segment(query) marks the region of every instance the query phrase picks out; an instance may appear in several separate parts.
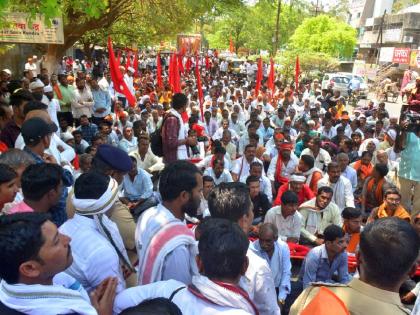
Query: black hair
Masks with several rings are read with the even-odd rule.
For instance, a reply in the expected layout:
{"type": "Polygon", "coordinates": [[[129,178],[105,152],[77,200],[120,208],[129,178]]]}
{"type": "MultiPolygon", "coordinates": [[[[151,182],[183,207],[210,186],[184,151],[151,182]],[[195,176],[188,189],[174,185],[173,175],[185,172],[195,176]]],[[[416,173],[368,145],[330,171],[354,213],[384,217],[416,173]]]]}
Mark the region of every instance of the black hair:
{"type": "Polygon", "coordinates": [[[333,168],[339,168],[339,166],[337,162],[334,161],[330,162],[327,166],[327,171],[331,170],[333,168]]]}
{"type": "Polygon", "coordinates": [[[388,173],[389,169],[388,171],[388,166],[386,164],[378,163],[376,165],[375,163],[374,169],[381,177],[385,177],[388,173]]]}
{"type": "Polygon", "coordinates": [[[309,169],[312,169],[314,167],[315,163],[315,161],[313,157],[309,155],[301,155],[300,159],[302,160],[305,165],[309,167],[309,169]]]}
{"type": "Polygon", "coordinates": [[[199,250],[199,255],[203,264],[204,275],[210,278],[223,279],[235,279],[239,277],[244,265],[249,244],[249,240],[245,234],[237,224],[225,219],[212,218],[200,229],[202,230],[198,246],[199,250]]]}
{"type": "Polygon", "coordinates": [[[25,116],[30,112],[34,110],[45,110],[49,107],[47,105],[39,101],[35,100],[36,101],[30,101],[26,104],[25,105],[23,111],[23,115],[25,116]]]}
{"type": "Polygon", "coordinates": [[[345,208],[344,208],[341,214],[343,219],[353,219],[358,218],[362,216],[362,214],[361,210],[357,209],[353,207],[347,207],[345,208]]]}
{"type": "Polygon", "coordinates": [[[260,138],[260,137],[259,135],[255,133],[256,134],[250,134],[249,136],[249,140],[252,140],[250,139],[254,140],[258,142],[260,138]]]}
{"type": "Polygon", "coordinates": [[[45,241],[42,232],[41,227],[49,218],[48,214],[40,213],[18,213],[2,216],[0,216],[0,251],[2,254],[0,261],[0,277],[9,284],[15,284],[19,282],[19,268],[21,264],[27,261],[38,258],[38,254],[45,241]]]}
{"type": "Polygon", "coordinates": [[[21,181],[22,192],[25,198],[29,200],[38,201],[47,193],[53,189],[56,189],[62,181],[63,169],[60,165],[48,163],[42,163],[40,164],[34,164],[30,165],[26,168],[22,174],[21,181]]]}
{"type": "Polygon", "coordinates": [[[294,191],[288,190],[282,194],[281,199],[282,205],[293,204],[298,204],[298,198],[297,194],[294,191]]]}
{"type": "Polygon", "coordinates": [[[224,166],[224,159],[214,159],[213,163],[213,167],[217,165],[216,164],[222,163],[224,166]]]}
{"type": "Polygon", "coordinates": [[[407,274],[417,259],[420,245],[419,236],[411,225],[405,221],[395,217],[381,218],[367,225],[361,233],[359,247],[366,274],[366,278],[375,283],[381,285],[388,287],[394,286],[407,276],[407,274]]]}
{"type": "Polygon", "coordinates": [[[164,170],[161,172],[159,186],[159,191],[161,195],[163,201],[171,201],[175,199],[184,191],[191,192],[197,185],[196,174],[200,174],[198,168],[193,164],[187,161],[179,160],[165,166],[164,170]]]}
{"type": "Polygon", "coordinates": [[[108,188],[110,177],[103,174],[99,172],[94,171],[90,171],[80,175],[75,182],[74,189],[74,194],[76,198],[81,199],[99,199],[104,193],[108,188]]]}
{"type": "Polygon", "coordinates": [[[324,239],[325,241],[329,241],[333,242],[334,241],[338,238],[341,238],[345,236],[345,233],[343,229],[337,225],[331,224],[325,228],[324,233],[323,231],[324,239]]]}
{"type": "Polygon", "coordinates": [[[399,196],[401,199],[401,194],[397,188],[393,187],[388,189],[384,192],[384,197],[385,199],[388,195],[392,194],[395,194],[399,196]]]}
{"type": "Polygon", "coordinates": [[[1,184],[9,182],[17,177],[17,174],[15,170],[8,165],[6,164],[0,164],[0,184],[1,184]]]}
{"type": "Polygon", "coordinates": [[[331,187],[327,186],[323,186],[319,188],[318,187],[317,196],[321,194],[322,193],[327,193],[333,195],[333,189],[331,187]]]}
{"type": "Polygon", "coordinates": [[[363,151],[361,155],[361,158],[365,157],[367,155],[371,156],[369,157],[372,158],[373,156],[373,154],[371,152],[367,151],[363,151]]]}
{"type": "Polygon", "coordinates": [[[214,148],[214,154],[224,154],[222,155],[226,154],[226,149],[221,145],[215,145],[214,148]]]}
{"type": "Polygon", "coordinates": [[[77,130],[72,131],[72,134],[73,136],[78,135],[82,135],[82,132],[81,131],[76,129],[77,130]]]}
{"type": "Polygon", "coordinates": [[[205,175],[201,178],[203,179],[203,183],[206,182],[214,182],[214,180],[211,176],[205,175]]]}
{"type": "Polygon", "coordinates": [[[247,144],[244,149],[244,153],[248,148],[252,148],[256,149],[256,146],[251,144],[247,144]]]}
{"type": "Polygon", "coordinates": [[[181,93],[177,93],[173,95],[172,100],[172,108],[176,110],[180,109],[188,104],[188,99],[185,94],[181,93]]]}
{"type": "Polygon", "coordinates": [[[256,176],[251,175],[249,176],[248,176],[246,180],[246,184],[248,185],[252,182],[259,182],[259,178],[256,176]]]}
{"type": "Polygon", "coordinates": [[[29,91],[25,90],[21,89],[23,90],[19,90],[14,93],[11,90],[10,102],[9,100],[10,105],[17,107],[18,107],[23,104],[22,103],[26,101],[28,102],[34,100],[33,96],[29,91]]]}
{"type": "Polygon", "coordinates": [[[252,161],[254,162],[251,162],[250,166],[250,170],[254,167],[259,167],[263,168],[263,166],[260,162],[256,161],[252,161]]]}
{"type": "MultiPolygon", "coordinates": [[[[145,300],[139,304],[128,308],[123,310],[119,315],[182,315],[181,311],[176,304],[172,302],[166,298],[154,298],[145,300]]],[[[184,286],[180,288],[185,288],[184,286]]]]}
{"type": "Polygon", "coordinates": [[[251,208],[252,204],[249,193],[249,190],[246,184],[238,182],[230,182],[228,183],[221,183],[211,191],[208,197],[208,206],[212,217],[227,219],[236,222],[245,215],[248,215],[249,211],[251,208]]]}

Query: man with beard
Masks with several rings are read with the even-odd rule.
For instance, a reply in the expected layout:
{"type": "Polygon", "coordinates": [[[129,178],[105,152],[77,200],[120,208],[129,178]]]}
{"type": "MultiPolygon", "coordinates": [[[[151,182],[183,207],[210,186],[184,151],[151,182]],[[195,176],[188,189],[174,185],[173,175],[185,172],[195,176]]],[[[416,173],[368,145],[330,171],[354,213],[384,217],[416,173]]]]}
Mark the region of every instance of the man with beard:
{"type": "Polygon", "coordinates": [[[43,314],[47,315],[58,314],[104,315],[111,314],[118,279],[109,278],[102,282],[99,288],[92,293],[90,302],[88,295],[79,282],[64,272],[73,262],[72,252],[70,246],[70,238],[60,233],[55,225],[48,219],[48,215],[41,213],[20,213],[0,217],[0,249],[3,254],[0,264],[0,276],[2,280],[0,286],[0,313],[5,315],[10,314],[43,314]]]}
{"type": "Polygon", "coordinates": [[[162,280],[174,279],[190,285],[193,274],[197,274],[198,270],[194,259],[197,251],[194,235],[187,227],[184,221],[185,213],[192,217],[196,217],[198,208],[200,204],[203,185],[202,176],[196,166],[186,161],[177,161],[167,165],[161,173],[159,186],[162,202],[156,206],[145,211],[139,218],[136,230],[136,246],[139,259],[139,275],[138,284],[146,284],[162,280]]]}

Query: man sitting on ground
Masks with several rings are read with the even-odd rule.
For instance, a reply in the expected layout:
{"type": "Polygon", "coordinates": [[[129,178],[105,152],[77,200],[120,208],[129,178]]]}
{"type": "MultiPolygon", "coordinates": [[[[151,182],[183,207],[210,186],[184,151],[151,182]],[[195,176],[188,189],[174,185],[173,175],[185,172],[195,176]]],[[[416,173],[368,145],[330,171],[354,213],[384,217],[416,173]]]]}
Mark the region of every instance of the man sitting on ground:
{"type": "Polygon", "coordinates": [[[329,187],[320,187],[316,197],[305,203],[300,206],[299,211],[302,216],[302,227],[301,234],[302,232],[301,242],[319,245],[324,244],[323,235],[323,231],[328,225],[333,224],[340,226],[342,225],[340,211],[336,204],[332,200],[333,190],[329,187]]]}
{"type": "Polygon", "coordinates": [[[259,178],[251,175],[247,177],[246,183],[248,187],[250,192],[250,196],[253,204],[254,220],[253,225],[258,224],[263,222],[266,214],[269,209],[270,209],[271,205],[268,200],[268,197],[264,193],[260,191],[260,185],[259,178]]]}
{"type": "Polygon", "coordinates": [[[279,232],[279,238],[283,241],[291,242],[296,243],[299,241],[302,225],[302,218],[301,214],[297,211],[298,207],[298,198],[295,192],[289,190],[284,193],[281,198],[282,205],[276,206],[270,209],[266,214],[264,222],[274,224],[279,232]]]}
{"type": "Polygon", "coordinates": [[[128,289],[121,293],[115,301],[114,311],[118,314],[134,314],[138,304],[146,300],[161,297],[168,298],[172,297],[172,302],[177,305],[184,315],[207,314],[205,315],[228,314],[244,315],[249,314],[257,315],[258,311],[245,290],[241,288],[240,278],[244,275],[249,263],[247,253],[249,242],[245,234],[238,225],[227,220],[212,218],[203,225],[198,246],[199,252],[196,258],[200,273],[192,278],[192,284],[186,287],[184,283],[174,280],[162,281],[128,289]]]}
{"type": "Polygon", "coordinates": [[[259,239],[253,242],[251,249],[254,250],[257,255],[266,260],[270,267],[273,277],[279,303],[283,305],[287,296],[290,292],[291,288],[290,280],[291,272],[290,251],[288,245],[283,241],[278,239],[278,231],[275,225],[270,223],[264,223],[259,230],[259,239]]]}
{"type": "Polygon", "coordinates": [[[91,293],[91,302],[87,293],[78,281],[63,272],[72,264],[73,258],[70,246],[70,238],[60,233],[55,224],[48,219],[48,215],[41,213],[19,213],[0,217],[0,251],[2,255],[0,262],[0,309],[2,314],[33,314],[54,315],[58,314],[105,315],[111,314],[118,280],[114,278],[108,278],[99,285],[97,290],[91,293]]]}
{"type": "Polygon", "coordinates": [[[361,227],[362,223],[362,214],[360,210],[352,207],[348,207],[343,210],[341,214],[343,219],[343,229],[346,234],[345,236],[348,244],[347,249],[348,254],[354,257],[359,247],[361,227]]]}
{"type": "Polygon", "coordinates": [[[298,197],[298,204],[300,205],[305,202],[315,197],[315,195],[312,191],[306,183],[305,185],[306,177],[301,173],[293,173],[290,177],[289,182],[282,185],[278,190],[276,198],[272,205],[276,206],[281,204],[281,197],[284,192],[290,190],[296,193],[298,197]]]}
{"type": "Polygon", "coordinates": [[[334,225],[329,225],[324,231],[324,239],[325,243],[314,248],[307,254],[301,268],[300,279],[302,280],[304,290],[313,282],[335,283],[336,282],[344,284],[348,283],[351,278],[348,272],[348,260],[346,251],[347,245],[344,232],[341,227],[334,225]]]}
{"type": "MultiPolygon", "coordinates": [[[[253,220],[252,202],[249,193],[248,187],[242,183],[234,182],[232,183],[223,183],[213,189],[210,193],[208,199],[209,210],[213,218],[223,218],[239,224],[243,231],[248,234],[251,228],[253,220]]],[[[266,261],[256,255],[253,251],[249,249],[247,255],[249,261],[249,265],[243,279],[247,286],[247,290],[250,294],[250,297],[257,307],[260,315],[280,314],[280,310],[276,301],[276,294],[271,271],[266,261]]]]}
{"type": "Polygon", "coordinates": [[[384,194],[383,203],[378,207],[373,209],[368,219],[368,222],[371,222],[380,218],[389,217],[397,217],[401,219],[405,220],[409,222],[410,220],[410,215],[406,209],[400,204],[401,200],[401,195],[397,188],[389,188],[384,194]]]}

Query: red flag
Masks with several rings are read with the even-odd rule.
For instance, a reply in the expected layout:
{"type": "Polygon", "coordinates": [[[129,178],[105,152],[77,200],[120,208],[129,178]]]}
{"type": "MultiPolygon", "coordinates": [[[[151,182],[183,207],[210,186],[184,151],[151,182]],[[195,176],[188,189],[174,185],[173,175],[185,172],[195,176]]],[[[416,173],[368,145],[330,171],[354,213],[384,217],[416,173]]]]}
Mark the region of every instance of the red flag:
{"type": "Polygon", "coordinates": [[[185,69],[187,73],[189,73],[191,69],[192,65],[191,57],[188,57],[185,65],[185,69]]]}
{"type": "Polygon", "coordinates": [[[258,61],[258,68],[256,78],[255,96],[256,97],[258,96],[261,86],[262,76],[263,78],[262,70],[263,62],[261,56],[258,61]]]}
{"type": "Polygon", "coordinates": [[[118,50],[117,57],[117,67],[121,66],[120,65],[121,59],[121,50],[118,50]]]}
{"type": "Polygon", "coordinates": [[[115,58],[114,51],[113,52],[112,42],[110,37],[108,37],[109,64],[109,66],[111,77],[113,84],[114,90],[119,93],[124,94],[130,106],[134,107],[136,100],[134,96],[133,96],[128,88],[121,72],[118,68],[119,64],[115,58]]]}
{"type": "Polygon", "coordinates": [[[162,70],[161,63],[160,54],[158,54],[157,57],[157,84],[159,88],[163,88],[162,74],[162,70]]]}
{"type": "Polygon", "coordinates": [[[234,53],[235,51],[233,41],[231,35],[230,37],[230,42],[229,49],[230,53],[234,53]]]}
{"type": "Polygon", "coordinates": [[[208,55],[206,55],[205,58],[205,64],[206,70],[209,70],[210,68],[210,61],[208,55]]]}
{"type": "Polygon", "coordinates": [[[174,59],[174,55],[173,52],[170,56],[169,63],[169,83],[171,87],[172,91],[174,88],[174,59]]]}
{"type": "Polygon", "coordinates": [[[274,93],[274,81],[275,77],[274,62],[272,58],[270,58],[270,71],[268,79],[268,87],[272,92],[273,95],[274,93]]]}
{"type": "Polygon", "coordinates": [[[295,89],[297,92],[299,87],[299,83],[300,67],[299,56],[297,55],[296,59],[295,72],[295,89]]]}
{"type": "Polygon", "coordinates": [[[134,76],[135,77],[137,77],[135,78],[139,77],[138,66],[138,53],[135,53],[135,59],[134,57],[133,67],[135,71],[134,76]]]}
{"type": "Polygon", "coordinates": [[[183,60],[183,56],[182,54],[178,54],[178,65],[180,73],[184,74],[183,60]]]}
{"type": "Polygon", "coordinates": [[[176,93],[180,93],[181,91],[180,79],[179,64],[179,59],[178,59],[176,54],[174,52],[173,54],[173,78],[172,76],[173,82],[173,92],[176,93]]]}
{"type": "Polygon", "coordinates": [[[204,99],[203,94],[201,82],[201,78],[199,70],[199,61],[198,56],[196,56],[196,60],[195,71],[196,81],[198,92],[198,99],[200,104],[200,108],[201,116],[202,121],[204,121],[203,104],[204,99]]]}
{"type": "Polygon", "coordinates": [[[130,68],[131,66],[131,52],[128,52],[126,59],[125,69],[127,70],[129,66],[130,68]]]}

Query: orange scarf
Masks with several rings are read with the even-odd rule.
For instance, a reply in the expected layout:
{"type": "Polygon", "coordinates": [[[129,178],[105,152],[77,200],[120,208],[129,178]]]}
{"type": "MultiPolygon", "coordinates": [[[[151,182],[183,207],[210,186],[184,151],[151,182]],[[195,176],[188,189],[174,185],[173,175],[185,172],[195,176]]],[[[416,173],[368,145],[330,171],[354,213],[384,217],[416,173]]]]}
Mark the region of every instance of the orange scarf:
{"type": "MultiPolygon", "coordinates": [[[[347,248],[347,252],[351,253],[355,253],[358,245],[359,245],[360,239],[360,232],[358,233],[351,233],[353,234],[347,233],[350,235],[350,239],[347,248]]],[[[343,227],[343,229],[344,230],[346,234],[347,232],[345,227],[343,227]]]]}
{"type": "Polygon", "coordinates": [[[280,186],[288,182],[288,178],[282,176],[282,171],[281,173],[282,167],[282,163],[283,163],[280,152],[279,151],[277,158],[276,170],[275,175],[275,179],[280,185],[280,186]]]}
{"type": "Polygon", "coordinates": [[[60,89],[58,84],[57,84],[53,86],[53,89],[56,95],[59,100],[62,100],[63,97],[60,89]]]}
{"type": "Polygon", "coordinates": [[[361,170],[360,171],[360,179],[363,180],[370,175],[373,169],[373,165],[371,163],[367,166],[361,163],[361,160],[359,160],[354,163],[354,169],[357,171],[361,170]]]}
{"type": "MultiPolygon", "coordinates": [[[[400,204],[395,211],[393,215],[393,217],[397,217],[401,219],[410,221],[410,215],[400,204]]],[[[383,218],[388,217],[388,215],[385,208],[386,207],[386,203],[384,201],[379,207],[377,211],[377,217],[379,218],[383,218]]]]}

